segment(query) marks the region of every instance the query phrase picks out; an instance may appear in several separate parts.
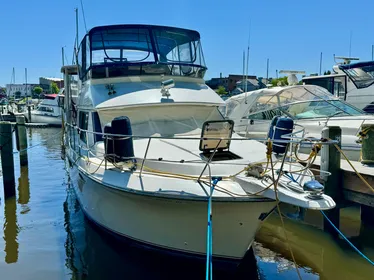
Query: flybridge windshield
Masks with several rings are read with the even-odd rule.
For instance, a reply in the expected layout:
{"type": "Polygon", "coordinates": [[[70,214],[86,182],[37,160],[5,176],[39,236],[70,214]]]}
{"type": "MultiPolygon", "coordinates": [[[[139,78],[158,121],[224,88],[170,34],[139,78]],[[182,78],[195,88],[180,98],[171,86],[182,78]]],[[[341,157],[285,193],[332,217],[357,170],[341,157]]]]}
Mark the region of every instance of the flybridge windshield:
{"type": "Polygon", "coordinates": [[[93,29],[86,35],[81,44],[78,55],[78,62],[81,79],[85,79],[91,69],[91,78],[100,78],[117,76],[136,75],[149,75],[156,74],[189,76],[203,78],[206,68],[201,46],[199,33],[195,31],[170,27],[135,25],[126,25],[122,26],[117,26],[97,27],[93,29]]]}
{"type": "Polygon", "coordinates": [[[359,88],[364,88],[368,87],[373,84],[374,84],[374,62],[363,62],[361,63],[349,64],[340,66],[340,69],[344,71],[352,81],[358,89],[359,88]]]}

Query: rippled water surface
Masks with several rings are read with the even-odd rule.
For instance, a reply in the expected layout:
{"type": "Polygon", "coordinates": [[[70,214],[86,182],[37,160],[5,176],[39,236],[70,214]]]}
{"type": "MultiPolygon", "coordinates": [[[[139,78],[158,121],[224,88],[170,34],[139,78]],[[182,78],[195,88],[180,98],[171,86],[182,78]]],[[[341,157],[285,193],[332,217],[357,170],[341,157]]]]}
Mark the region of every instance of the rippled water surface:
{"type": "MultiPolygon", "coordinates": [[[[2,179],[0,191],[0,218],[3,223],[3,236],[0,240],[0,279],[205,279],[205,264],[199,264],[136,247],[131,244],[123,244],[87,221],[84,217],[75,197],[73,190],[69,188],[69,182],[61,156],[59,129],[34,129],[28,129],[28,142],[30,146],[39,145],[28,151],[29,166],[19,168],[18,155],[15,155],[16,174],[16,197],[5,200],[3,194],[2,179]]],[[[288,240],[300,269],[302,279],[374,279],[374,269],[353,251],[341,240],[335,241],[316,227],[292,220],[286,218],[285,223],[288,240]]],[[[257,235],[254,248],[255,258],[250,253],[236,271],[225,271],[216,267],[213,279],[298,279],[278,215],[273,213],[266,221],[257,235]]],[[[356,207],[342,210],[342,229],[365,254],[374,259],[374,229],[359,224],[359,211],[356,207]]],[[[305,220],[318,226],[322,220],[320,214],[311,211],[306,213],[305,220]]],[[[291,213],[296,210],[291,207],[283,207],[283,213],[291,213]]]]}

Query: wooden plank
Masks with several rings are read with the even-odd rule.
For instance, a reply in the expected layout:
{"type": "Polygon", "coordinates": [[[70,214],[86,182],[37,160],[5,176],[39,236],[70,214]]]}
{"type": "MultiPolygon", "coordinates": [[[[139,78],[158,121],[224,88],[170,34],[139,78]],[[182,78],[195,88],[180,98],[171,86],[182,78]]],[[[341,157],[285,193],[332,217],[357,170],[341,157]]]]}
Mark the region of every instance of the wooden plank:
{"type": "MultiPolygon", "coordinates": [[[[342,184],[344,189],[366,194],[370,195],[374,195],[373,191],[366,186],[354,171],[346,160],[341,160],[341,167],[343,175],[342,184]]],[[[355,161],[351,161],[352,164],[356,169],[369,184],[374,188],[374,166],[363,165],[359,162],[355,161]]],[[[312,167],[318,169],[320,168],[321,159],[318,155],[312,167]]],[[[301,157],[305,157],[305,155],[301,155],[301,157]]],[[[319,173],[315,172],[317,174],[319,173]]]]}
{"type": "Polygon", "coordinates": [[[346,200],[352,201],[356,203],[372,207],[374,207],[374,195],[370,195],[357,192],[349,190],[343,190],[343,195],[346,200]]]}

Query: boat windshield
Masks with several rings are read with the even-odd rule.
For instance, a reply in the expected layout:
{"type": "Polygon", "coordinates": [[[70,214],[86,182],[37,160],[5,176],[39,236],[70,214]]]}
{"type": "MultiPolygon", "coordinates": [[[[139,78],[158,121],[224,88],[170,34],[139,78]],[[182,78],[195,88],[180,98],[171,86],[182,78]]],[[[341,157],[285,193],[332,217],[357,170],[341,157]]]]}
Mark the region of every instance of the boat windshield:
{"type": "Polygon", "coordinates": [[[85,36],[81,43],[78,55],[78,64],[81,79],[94,78],[102,78],[119,76],[144,75],[172,75],[189,76],[203,78],[206,68],[200,40],[200,36],[198,32],[191,30],[169,27],[141,25],[114,25],[94,28],[85,36]],[[90,77],[88,74],[91,69],[90,77]]]}
{"type": "Polygon", "coordinates": [[[363,113],[359,110],[341,101],[337,100],[326,102],[328,101],[315,101],[305,102],[294,104],[287,106],[281,108],[282,111],[288,115],[289,115],[296,119],[322,118],[328,118],[336,116],[343,116],[362,115],[363,113]]]}
{"type": "Polygon", "coordinates": [[[337,116],[343,116],[362,115],[364,112],[331,95],[327,90],[317,86],[296,86],[280,90],[269,90],[263,94],[259,94],[253,101],[252,104],[248,102],[249,107],[244,115],[245,118],[256,119],[271,119],[277,115],[286,115],[295,119],[322,118],[337,116]]]}
{"type": "Polygon", "coordinates": [[[374,61],[370,62],[364,62],[344,65],[340,65],[339,68],[346,73],[346,75],[350,78],[357,88],[365,88],[371,86],[374,82],[374,61]]]}

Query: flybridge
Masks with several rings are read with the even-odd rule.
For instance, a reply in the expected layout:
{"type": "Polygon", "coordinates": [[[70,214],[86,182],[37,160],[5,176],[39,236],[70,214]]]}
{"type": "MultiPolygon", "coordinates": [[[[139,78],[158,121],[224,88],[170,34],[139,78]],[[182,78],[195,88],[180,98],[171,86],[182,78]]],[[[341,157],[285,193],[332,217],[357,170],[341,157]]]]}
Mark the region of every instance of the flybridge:
{"type": "Polygon", "coordinates": [[[152,75],[168,75],[185,76],[199,78],[203,78],[206,70],[205,63],[200,40],[200,34],[196,31],[178,28],[164,26],[142,25],[114,25],[110,26],[103,26],[92,28],[83,39],[78,52],[79,75],[81,80],[100,78],[127,76],[152,75]]]}

